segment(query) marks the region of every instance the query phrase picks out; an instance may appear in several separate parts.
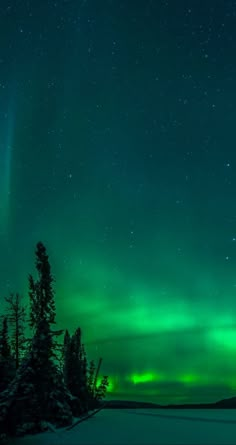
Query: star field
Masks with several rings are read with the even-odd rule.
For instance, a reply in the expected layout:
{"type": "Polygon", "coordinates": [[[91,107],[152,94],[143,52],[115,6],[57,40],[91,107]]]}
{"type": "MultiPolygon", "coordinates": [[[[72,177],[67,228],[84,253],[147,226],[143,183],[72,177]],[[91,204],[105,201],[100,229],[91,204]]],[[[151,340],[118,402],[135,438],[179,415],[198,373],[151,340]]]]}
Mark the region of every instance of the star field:
{"type": "Polygon", "coordinates": [[[88,354],[93,358],[103,357],[103,373],[110,374],[110,397],[170,403],[180,402],[207,402],[236,395],[236,215],[235,86],[236,0],[196,2],[192,0],[181,1],[65,0],[46,1],[1,0],[0,11],[0,288],[1,302],[10,291],[22,293],[27,301],[27,275],[34,270],[33,256],[36,243],[41,240],[47,247],[56,281],[57,320],[60,327],[72,330],[81,325],[88,354]]]}

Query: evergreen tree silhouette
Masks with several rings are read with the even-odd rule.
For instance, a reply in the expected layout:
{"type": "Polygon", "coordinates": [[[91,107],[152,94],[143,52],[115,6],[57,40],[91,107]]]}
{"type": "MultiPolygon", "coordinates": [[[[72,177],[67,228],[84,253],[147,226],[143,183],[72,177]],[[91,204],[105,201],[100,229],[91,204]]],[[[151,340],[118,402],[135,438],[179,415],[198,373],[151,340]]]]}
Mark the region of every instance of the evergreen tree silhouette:
{"type": "Polygon", "coordinates": [[[63,350],[63,373],[64,381],[67,387],[69,388],[69,378],[70,366],[71,366],[70,362],[71,358],[71,339],[68,330],[66,330],[64,335],[63,350]]]}
{"type": "Polygon", "coordinates": [[[26,315],[26,308],[22,305],[20,296],[17,292],[16,295],[12,294],[8,297],[4,298],[8,305],[7,311],[9,323],[12,328],[12,338],[11,342],[12,352],[14,356],[15,360],[15,368],[18,369],[20,360],[23,356],[26,349],[26,340],[24,334],[25,323],[26,315]]]}
{"type": "Polygon", "coordinates": [[[109,386],[108,376],[103,376],[101,383],[95,388],[95,397],[96,401],[100,402],[100,401],[104,399],[106,395],[108,386],[109,386]]]}
{"type": "Polygon", "coordinates": [[[81,328],[77,328],[71,338],[68,331],[66,331],[64,337],[64,380],[66,385],[73,396],[78,397],[85,411],[97,407],[104,397],[105,397],[108,385],[108,377],[104,376],[100,385],[96,385],[97,378],[102,359],[100,359],[97,370],[93,360],[91,360],[89,366],[84,345],[82,342],[82,335],[81,328]]]}
{"type": "Polygon", "coordinates": [[[8,329],[8,322],[7,317],[3,317],[2,327],[0,333],[0,392],[5,390],[8,385],[14,376],[14,367],[9,338],[8,329]]]}
{"type": "Polygon", "coordinates": [[[96,368],[94,360],[91,360],[89,365],[88,374],[88,387],[90,394],[91,396],[93,392],[95,373],[96,368]]]}
{"type": "MultiPolygon", "coordinates": [[[[29,323],[33,334],[30,347],[20,363],[14,378],[10,382],[5,382],[5,375],[10,376],[10,365],[12,357],[9,341],[7,319],[3,319],[3,325],[0,331],[0,384],[6,385],[0,395],[0,431],[12,435],[22,433],[22,429],[26,433],[41,431],[45,428],[45,421],[52,423],[57,426],[64,426],[72,423],[73,416],[79,416],[90,408],[95,406],[90,401],[94,402],[94,383],[98,372],[95,376],[91,363],[88,376],[88,367],[85,349],[82,343],[82,334],[79,327],[70,338],[69,331],[65,332],[63,352],[64,356],[63,374],[56,364],[55,336],[59,335],[63,331],[53,331],[52,326],[55,322],[56,314],[53,284],[54,280],[51,273],[51,269],[46,249],[41,241],[36,246],[36,258],[37,280],[29,274],[29,286],[30,314],[29,323]],[[91,397],[90,387],[93,388],[93,392],[91,397]]],[[[96,396],[99,401],[104,393],[105,381],[96,396]]],[[[11,303],[16,301],[12,298],[11,303]]]]}
{"type": "Polygon", "coordinates": [[[29,275],[29,286],[30,308],[30,326],[35,330],[37,327],[38,323],[44,320],[51,324],[55,323],[55,318],[56,314],[54,294],[53,285],[54,279],[51,273],[51,268],[45,246],[42,242],[38,242],[36,249],[36,267],[38,274],[38,280],[34,281],[32,275],[29,275]]]}
{"type": "Polygon", "coordinates": [[[8,322],[7,317],[4,317],[3,320],[2,328],[1,333],[0,350],[0,354],[1,358],[3,358],[7,360],[9,360],[11,356],[11,351],[9,339],[8,328],[8,322]]]}
{"type": "Polygon", "coordinates": [[[67,387],[73,396],[78,397],[82,406],[84,411],[88,410],[89,400],[89,395],[87,377],[87,362],[85,350],[84,346],[82,343],[82,336],[81,329],[77,328],[71,338],[67,330],[64,337],[64,380],[67,387]]]}
{"type": "MultiPolygon", "coordinates": [[[[10,434],[15,434],[18,428],[24,427],[31,428],[30,431],[41,431],[43,427],[42,421],[50,422],[61,426],[70,424],[72,421],[72,414],[71,395],[64,384],[62,375],[55,363],[56,354],[54,352],[55,345],[54,338],[60,331],[51,331],[51,325],[55,323],[55,317],[56,313],[55,308],[54,293],[52,285],[53,281],[48,257],[45,246],[40,242],[36,248],[36,267],[38,274],[38,278],[35,282],[31,274],[29,278],[30,318],[29,323],[33,333],[33,337],[31,341],[31,346],[26,356],[18,368],[15,378],[3,393],[2,400],[2,405],[0,397],[0,419],[3,419],[3,423],[10,434]]],[[[79,412],[79,404],[74,403],[73,408],[77,409],[77,415],[79,412]]]]}

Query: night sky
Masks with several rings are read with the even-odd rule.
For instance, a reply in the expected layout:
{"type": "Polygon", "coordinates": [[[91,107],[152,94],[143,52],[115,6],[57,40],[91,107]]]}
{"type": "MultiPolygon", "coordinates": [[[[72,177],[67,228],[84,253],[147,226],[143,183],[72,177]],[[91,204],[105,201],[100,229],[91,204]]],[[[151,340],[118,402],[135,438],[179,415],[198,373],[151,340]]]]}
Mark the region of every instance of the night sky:
{"type": "Polygon", "coordinates": [[[236,0],[41,0],[0,0],[0,301],[11,292],[20,292],[27,301],[28,273],[35,273],[34,256],[36,242],[42,241],[47,247],[55,279],[58,326],[73,331],[78,325],[82,328],[85,344],[90,358],[103,357],[102,373],[110,376],[110,397],[166,403],[177,402],[208,402],[236,395],[236,58],[236,0]]]}

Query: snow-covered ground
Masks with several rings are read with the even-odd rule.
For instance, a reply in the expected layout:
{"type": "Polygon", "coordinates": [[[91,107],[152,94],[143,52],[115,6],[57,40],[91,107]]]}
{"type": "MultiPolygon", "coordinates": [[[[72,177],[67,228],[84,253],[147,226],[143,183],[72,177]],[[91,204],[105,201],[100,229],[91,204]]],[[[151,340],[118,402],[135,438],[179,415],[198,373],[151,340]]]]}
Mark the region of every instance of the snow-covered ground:
{"type": "Polygon", "coordinates": [[[232,445],[236,445],[236,410],[175,410],[123,409],[105,409],[96,414],[95,416],[79,424],[69,431],[48,432],[32,436],[26,436],[22,438],[15,439],[9,443],[16,445],[93,445],[101,444],[106,445],[151,444],[160,445],[184,444],[193,445],[232,445]]]}

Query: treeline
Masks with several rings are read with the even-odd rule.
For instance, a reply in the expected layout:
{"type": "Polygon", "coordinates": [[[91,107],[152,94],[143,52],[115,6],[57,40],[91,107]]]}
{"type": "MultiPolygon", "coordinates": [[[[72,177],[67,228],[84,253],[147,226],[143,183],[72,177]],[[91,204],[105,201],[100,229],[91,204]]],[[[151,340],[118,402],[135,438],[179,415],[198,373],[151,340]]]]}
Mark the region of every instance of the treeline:
{"type": "Polygon", "coordinates": [[[82,341],[82,334],[79,326],[71,336],[68,330],[55,330],[56,316],[55,295],[53,286],[54,282],[46,249],[43,243],[39,242],[36,247],[36,261],[37,279],[29,274],[29,306],[27,311],[19,294],[13,294],[5,298],[6,306],[6,313],[1,315],[0,343],[0,438],[47,430],[52,423],[56,427],[70,425],[73,421],[73,417],[78,417],[99,406],[106,395],[108,384],[108,376],[103,376],[101,383],[97,384],[99,370],[101,363],[100,359],[97,369],[94,360],[88,361],[84,345],[82,341]],[[30,339],[26,337],[27,325],[31,333],[30,339]],[[60,343],[59,338],[64,332],[64,341],[60,343]]]}

